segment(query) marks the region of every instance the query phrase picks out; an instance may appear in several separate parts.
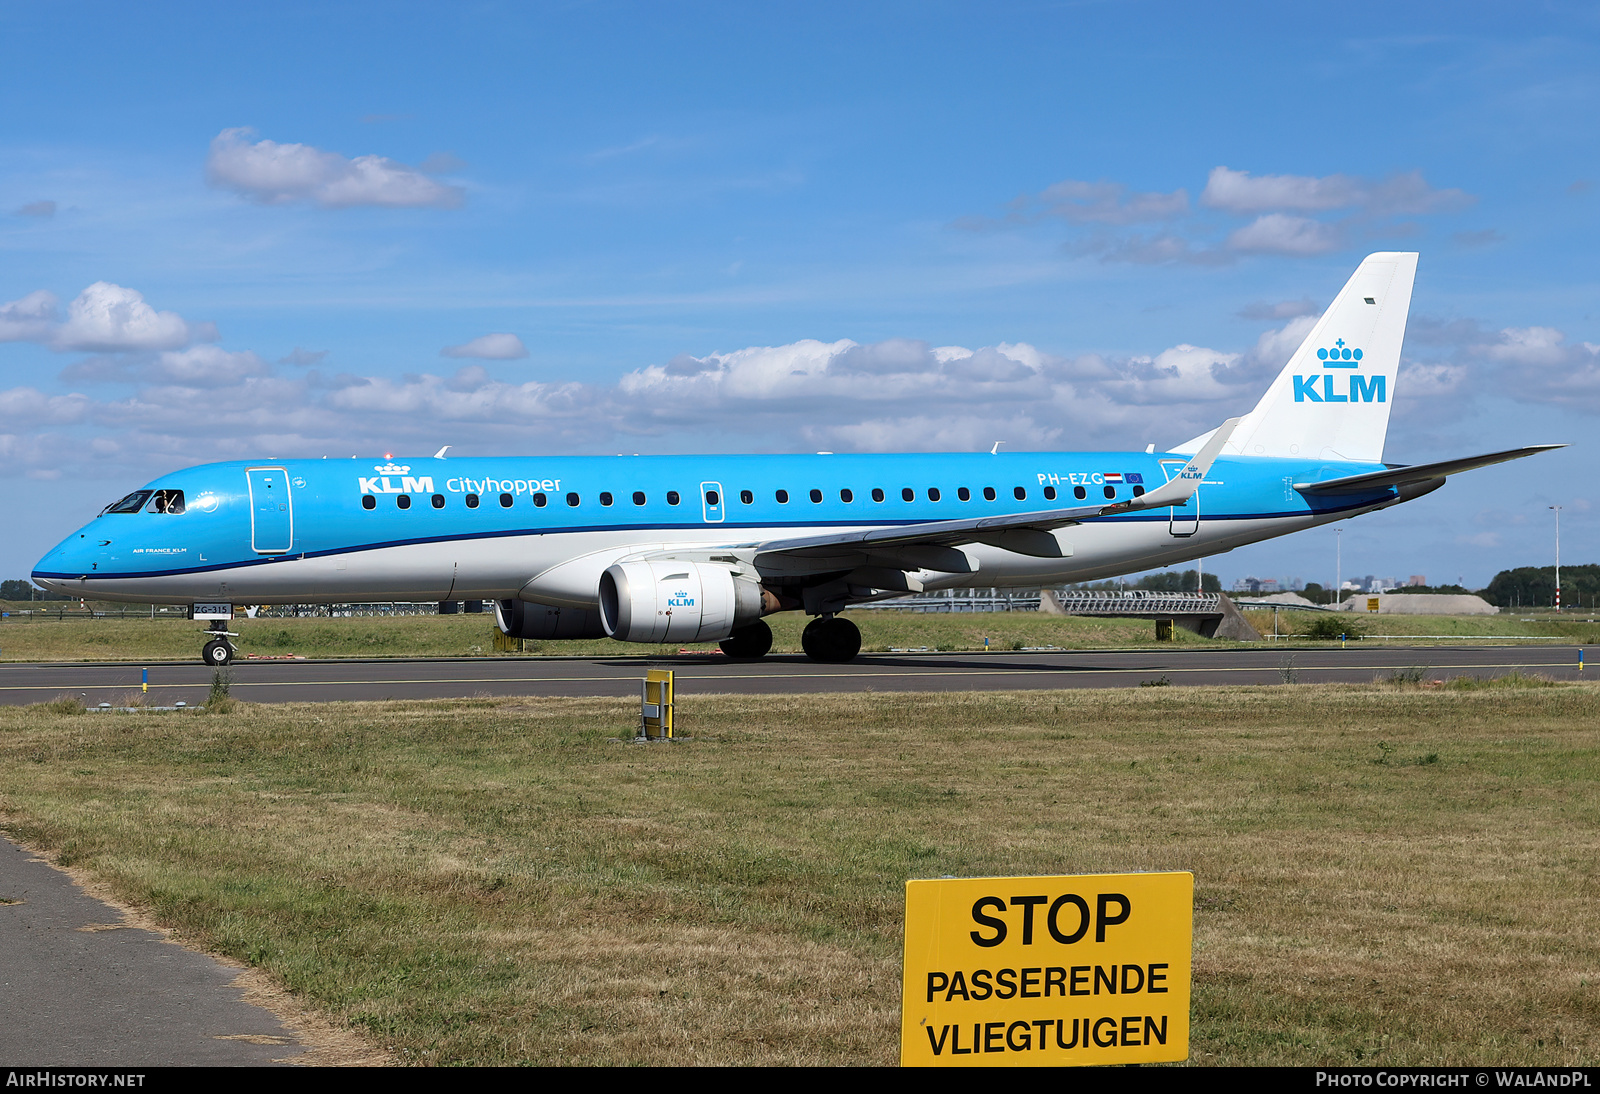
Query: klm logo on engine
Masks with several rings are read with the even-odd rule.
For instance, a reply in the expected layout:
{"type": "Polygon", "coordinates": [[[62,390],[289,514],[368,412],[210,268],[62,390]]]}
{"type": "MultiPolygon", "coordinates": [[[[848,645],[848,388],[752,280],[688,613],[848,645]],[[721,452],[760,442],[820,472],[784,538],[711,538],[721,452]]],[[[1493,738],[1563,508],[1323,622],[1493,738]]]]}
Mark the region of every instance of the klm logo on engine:
{"type": "MultiPolygon", "coordinates": [[[[1348,373],[1345,383],[1339,383],[1337,374],[1330,371],[1306,376],[1292,375],[1295,402],[1343,403],[1370,402],[1386,403],[1386,377],[1382,375],[1370,376],[1354,372],[1348,373]]],[[[1317,355],[1324,369],[1359,369],[1363,354],[1362,350],[1348,348],[1340,338],[1332,348],[1318,348],[1317,355]]]]}
{"type": "Polygon", "coordinates": [[[695,603],[695,599],[688,594],[687,590],[680,590],[668,597],[668,607],[693,607],[695,603]]]}

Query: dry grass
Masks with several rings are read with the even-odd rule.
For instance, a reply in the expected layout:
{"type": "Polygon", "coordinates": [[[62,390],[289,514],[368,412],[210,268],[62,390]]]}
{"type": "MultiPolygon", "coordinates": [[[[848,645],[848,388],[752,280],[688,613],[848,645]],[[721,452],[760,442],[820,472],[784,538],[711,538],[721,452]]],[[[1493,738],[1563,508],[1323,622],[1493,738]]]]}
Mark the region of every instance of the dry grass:
{"type": "MultiPolygon", "coordinates": [[[[1037,612],[921,613],[885,610],[850,613],[863,632],[863,649],[1004,650],[1050,646],[1073,649],[1155,647],[1155,624],[1151,620],[1049,616],[1037,612]]],[[[238,620],[233,624],[242,654],[323,658],[507,656],[494,654],[492,615],[238,620]]],[[[0,661],[72,661],[76,660],[191,661],[198,659],[204,626],[179,619],[66,620],[0,623],[0,661]]],[[[1356,628],[1368,634],[1463,636],[1542,635],[1580,644],[1600,644],[1600,625],[1578,618],[1529,620],[1508,616],[1464,617],[1353,616],[1340,616],[1339,630],[1356,628]]],[[[529,655],[628,656],[675,652],[680,648],[599,640],[526,642],[523,651],[529,655]]],[[[783,613],[767,619],[774,631],[774,652],[799,653],[801,632],[808,619],[795,613],[783,613]]],[[[1335,617],[1282,611],[1279,630],[1299,635],[1310,623],[1335,617]]],[[[1168,645],[1226,647],[1238,643],[1201,638],[1179,627],[1168,645]]],[[[1252,610],[1245,615],[1264,634],[1272,634],[1272,613],[1252,610]]],[[[1289,644],[1328,646],[1302,635],[1289,644]]],[[[715,642],[691,648],[715,650],[715,642]]]]}
{"type": "Polygon", "coordinates": [[[1191,869],[1197,880],[1193,1057],[1195,1063],[1580,1064],[1600,1057],[1600,799],[1600,687],[1431,688],[1380,686],[685,699],[679,709],[690,739],[673,745],[624,744],[637,710],[605,699],[248,706],[225,713],[85,716],[40,707],[0,711],[0,806],[9,832],[89,872],[192,942],[256,965],[308,1003],[406,1061],[429,1063],[892,1063],[897,1056],[899,940],[906,877],[1191,869]]]}

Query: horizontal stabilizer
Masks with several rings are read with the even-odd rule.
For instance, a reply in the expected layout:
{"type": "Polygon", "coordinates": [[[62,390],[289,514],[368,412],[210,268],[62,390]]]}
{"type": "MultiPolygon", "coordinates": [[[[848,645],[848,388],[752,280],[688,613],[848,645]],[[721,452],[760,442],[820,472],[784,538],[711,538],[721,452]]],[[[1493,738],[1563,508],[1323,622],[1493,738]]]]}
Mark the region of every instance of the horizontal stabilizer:
{"type": "Polygon", "coordinates": [[[1362,493],[1440,478],[1452,474],[1508,461],[1564,447],[1564,443],[1531,446],[1489,454],[1419,465],[1395,465],[1380,471],[1316,482],[1295,483],[1294,488],[1303,494],[1320,495],[1341,495],[1362,493]]]}

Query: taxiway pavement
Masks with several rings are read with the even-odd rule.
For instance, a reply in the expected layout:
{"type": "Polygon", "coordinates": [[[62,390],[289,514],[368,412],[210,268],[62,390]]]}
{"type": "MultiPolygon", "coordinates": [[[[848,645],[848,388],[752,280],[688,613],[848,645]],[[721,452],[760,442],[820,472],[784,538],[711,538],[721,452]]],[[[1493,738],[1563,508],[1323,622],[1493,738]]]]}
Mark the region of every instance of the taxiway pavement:
{"type": "MultiPolygon", "coordinates": [[[[1492,676],[1515,671],[1542,674],[1558,680],[1581,680],[1577,645],[1382,646],[1365,642],[1318,648],[1145,649],[1129,651],[1000,651],[985,653],[937,653],[867,654],[844,666],[816,664],[800,656],[774,656],[755,662],[733,662],[719,655],[686,654],[669,657],[486,657],[463,659],[299,660],[240,660],[228,668],[232,696],[252,703],[502,696],[635,696],[646,668],[673,668],[679,694],[763,694],[889,691],[968,691],[1132,686],[1164,680],[1173,685],[1369,682],[1416,671],[1427,680],[1465,675],[1492,676]]],[[[136,699],[157,707],[205,702],[214,672],[200,663],[84,663],[0,663],[0,704],[27,704],[77,694],[90,706],[127,704],[136,699]],[[149,671],[149,693],[139,691],[143,668],[149,671]]]]}

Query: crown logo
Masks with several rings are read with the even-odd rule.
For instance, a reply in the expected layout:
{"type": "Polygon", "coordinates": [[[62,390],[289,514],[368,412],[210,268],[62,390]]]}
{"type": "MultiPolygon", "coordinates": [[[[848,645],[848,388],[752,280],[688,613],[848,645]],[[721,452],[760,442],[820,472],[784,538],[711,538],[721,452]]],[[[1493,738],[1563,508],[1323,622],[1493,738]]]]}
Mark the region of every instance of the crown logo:
{"type": "Polygon", "coordinates": [[[407,465],[397,465],[391,462],[383,465],[376,465],[375,469],[379,474],[388,475],[402,475],[408,473],[411,468],[407,465]]]}
{"type": "Polygon", "coordinates": [[[1317,349],[1317,357],[1324,363],[1324,367],[1357,368],[1363,356],[1363,350],[1348,348],[1342,338],[1337,340],[1333,347],[1317,349]]]}

